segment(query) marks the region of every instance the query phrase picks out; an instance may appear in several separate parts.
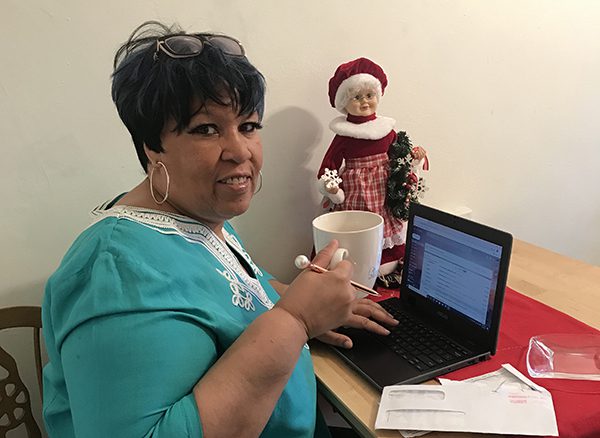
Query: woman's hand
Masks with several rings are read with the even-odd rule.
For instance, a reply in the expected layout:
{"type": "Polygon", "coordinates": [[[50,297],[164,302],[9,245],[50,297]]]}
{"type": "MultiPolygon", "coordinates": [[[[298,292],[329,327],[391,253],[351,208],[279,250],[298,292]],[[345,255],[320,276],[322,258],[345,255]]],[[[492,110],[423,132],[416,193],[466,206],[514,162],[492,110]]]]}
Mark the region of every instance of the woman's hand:
{"type": "MultiPolygon", "coordinates": [[[[367,298],[354,300],[352,314],[348,320],[341,325],[364,329],[380,335],[387,335],[390,333],[388,329],[379,324],[378,322],[391,326],[396,326],[399,322],[380,305],[367,298]]],[[[323,342],[332,345],[350,349],[353,345],[350,337],[331,330],[316,338],[323,342]]]]}
{"type": "MultiPolygon", "coordinates": [[[[308,269],[299,274],[286,290],[284,295],[277,303],[275,307],[286,311],[290,314],[301,324],[309,339],[317,337],[330,330],[346,323],[352,319],[355,297],[355,290],[350,284],[353,268],[350,262],[344,260],[336,265],[334,269],[324,273],[318,273],[308,269]]],[[[327,267],[335,251],[338,247],[338,243],[334,240],[315,256],[313,263],[319,266],[327,267]]]]}

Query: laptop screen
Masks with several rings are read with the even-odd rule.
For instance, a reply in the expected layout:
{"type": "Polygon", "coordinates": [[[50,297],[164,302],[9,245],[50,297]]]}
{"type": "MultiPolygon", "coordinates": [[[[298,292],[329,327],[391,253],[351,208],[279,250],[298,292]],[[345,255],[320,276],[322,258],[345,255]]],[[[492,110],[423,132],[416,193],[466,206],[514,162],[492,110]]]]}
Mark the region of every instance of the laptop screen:
{"type": "Polygon", "coordinates": [[[487,330],[491,327],[493,309],[502,253],[502,247],[498,245],[451,228],[415,214],[411,236],[410,253],[407,258],[408,263],[406,281],[407,287],[416,293],[451,311],[468,318],[478,325],[487,330]]]}

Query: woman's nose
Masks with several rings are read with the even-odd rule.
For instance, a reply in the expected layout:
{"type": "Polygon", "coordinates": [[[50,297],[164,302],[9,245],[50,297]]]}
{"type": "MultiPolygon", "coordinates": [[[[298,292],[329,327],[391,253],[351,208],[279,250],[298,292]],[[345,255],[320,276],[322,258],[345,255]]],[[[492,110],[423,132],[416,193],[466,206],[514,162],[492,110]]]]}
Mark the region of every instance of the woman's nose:
{"type": "Polygon", "coordinates": [[[222,159],[226,161],[232,161],[239,163],[249,160],[252,156],[250,146],[250,141],[245,136],[238,132],[236,132],[222,138],[221,148],[222,146],[222,159]]]}

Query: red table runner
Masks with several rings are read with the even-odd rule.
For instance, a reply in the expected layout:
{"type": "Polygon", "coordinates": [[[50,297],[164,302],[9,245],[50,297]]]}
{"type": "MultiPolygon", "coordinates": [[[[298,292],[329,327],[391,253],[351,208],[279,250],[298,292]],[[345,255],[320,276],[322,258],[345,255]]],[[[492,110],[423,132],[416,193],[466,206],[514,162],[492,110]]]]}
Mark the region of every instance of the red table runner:
{"type": "Polygon", "coordinates": [[[549,390],[552,395],[560,438],[600,438],[600,381],[592,381],[557,379],[536,379],[529,376],[526,363],[526,357],[529,341],[532,336],[553,333],[578,334],[599,334],[597,330],[561,312],[511,289],[507,287],[504,302],[497,353],[489,360],[442,376],[450,379],[461,380],[496,370],[504,363],[509,363],[537,384],[549,390]]]}
{"type": "MultiPolygon", "coordinates": [[[[462,380],[494,371],[500,368],[502,364],[509,363],[537,384],[547,389],[552,394],[560,438],[600,438],[600,381],[592,381],[557,379],[536,379],[529,376],[526,363],[526,357],[529,341],[532,336],[554,333],[577,334],[599,334],[599,331],[561,312],[511,289],[507,287],[504,302],[497,352],[491,359],[442,376],[454,380],[462,380]]],[[[383,296],[377,301],[399,295],[397,291],[377,288],[383,296]]]]}

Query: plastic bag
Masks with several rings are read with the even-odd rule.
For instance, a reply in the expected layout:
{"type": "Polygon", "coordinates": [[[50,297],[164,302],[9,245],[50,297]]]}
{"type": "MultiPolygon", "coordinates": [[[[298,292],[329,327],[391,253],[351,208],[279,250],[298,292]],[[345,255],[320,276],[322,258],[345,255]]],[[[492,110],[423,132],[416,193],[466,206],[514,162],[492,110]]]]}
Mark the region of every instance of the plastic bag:
{"type": "Polygon", "coordinates": [[[532,337],[529,342],[529,346],[527,354],[527,366],[530,376],[536,378],[557,378],[561,379],[600,380],[600,335],[594,334],[548,334],[532,337]]]}

